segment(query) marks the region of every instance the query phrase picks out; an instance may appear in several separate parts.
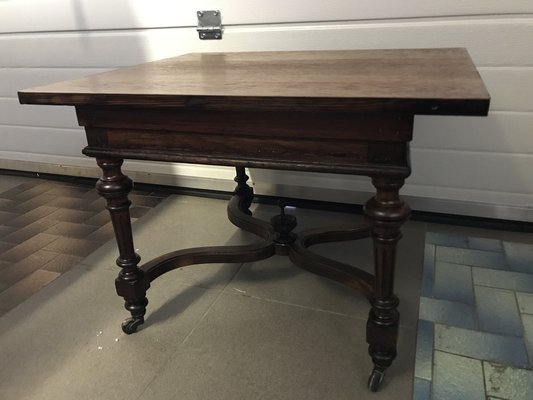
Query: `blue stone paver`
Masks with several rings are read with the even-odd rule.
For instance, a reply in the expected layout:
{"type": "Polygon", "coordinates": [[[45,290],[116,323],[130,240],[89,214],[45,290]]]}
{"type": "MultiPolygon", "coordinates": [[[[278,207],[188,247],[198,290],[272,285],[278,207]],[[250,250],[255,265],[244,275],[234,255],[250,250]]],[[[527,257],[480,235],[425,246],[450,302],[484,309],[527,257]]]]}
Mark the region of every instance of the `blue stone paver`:
{"type": "Polygon", "coordinates": [[[424,379],[416,378],[414,379],[413,390],[413,400],[431,400],[431,382],[424,379]]]}
{"type": "Polygon", "coordinates": [[[475,286],[476,302],[480,330],[490,332],[519,336],[522,337],[523,333],[522,328],[522,324],[514,292],[506,290],[481,286],[475,286]]]}
{"type": "Polygon", "coordinates": [[[434,330],[433,323],[425,320],[419,320],[417,332],[416,352],[415,373],[415,377],[422,378],[426,380],[431,380],[432,378],[433,359],[434,335],[434,330]]]}
{"type": "Polygon", "coordinates": [[[517,337],[463,329],[459,328],[436,324],[435,327],[435,349],[482,360],[486,360],[513,366],[520,368],[530,368],[526,348],[523,340],[517,337]]]}
{"type": "Polygon", "coordinates": [[[435,274],[433,292],[433,297],[435,298],[459,302],[470,304],[474,304],[474,294],[472,280],[472,274],[471,267],[465,265],[442,262],[437,261],[435,267],[435,274]]]}
{"type": "Polygon", "coordinates": [[[519,309],[521,313],[533,314],[533,294],[527,293],[516,292],[516,296],[518,301],[519,309]]]}
{"type": "Polygon", "coordinates": [[[517,400],[531,400],[533,397],[533,371],[529,370],[512,368],[504,365],[487,362],[483,362],[485,378],[486,391],[488,395],[495,396],[499,398],[517,400]]]}
{"type": "Polygon", "coordinates": [[[533,275],[522,273],[509,271],[493,270],[490,269],[473,267],[473,276],[474,284],[477,285],[487,286],[518,291],[533,293],[533,275]]]}
{"type": "Polygon", "coordinates": [[[524,339],[526,343],[527,348],[529,357],[532,361],[533,363],[533,315],[526,314],[522,314],[522,319],[524,330],[524,339]]]}
{"type": "Polygon", "coordinates": [[[476,237],[469,237],[468,242],[469,248],[474,249],[488,251],[502,252],[503,248],[502,241],[497,239],[482,238],[476,237]]]}
{"type": "Polygon", "coordinates": [[[422,297],[420,301],[419,319],[470,329],[476,329],[477,327],[475,311],[474,307],[467,304],[436,299],[422,297]]]}
{"type": "Polygon", "coordinates": [[[435,245],[426,243],[425,246],[424,263],[423,268],[422,283],[421,288],[422,296],[431,297],[432,295],[434,281],[435,267],[435,245]]]}
{"type": "Polygon", "coordinates": [[[483,373],[481,361],[442,352],[436,350],[435,355],[435,367],[433,383],[433,400],[485,400],[485,391],[483,377],[483,373]]]}
{"type": "Polygon", "coordinates": [[[467,237],[450,234],[431,232],[426,232],[426,243],[437,245],[450,247],[469,248],[468,243],[468,239],[467,237]]]}
{"type": "Polygon", "coordinates": [[[413,394],[413,400],[450,400],[469,399],[506,400],[533,400],[533,244],[505,242],[495,239],[436,233],[427,233],[422,281],[413,394]]]}
{"type": "Polygon", "coordinates": [[[533,275],[533,245],[522,243],[504,242],[504,249],[508,264],[510,269],[515,271],[528,273],[533,275]]]}
{"type": "Polygon", "coordinates": [[[437,246],[436,251],[436,260],[446,262],[474,266],[497,269],[507,269],[507,262],[504,254],[499,252],[477,250],[471,249],[466,249],[449,247],[437,246]]]}

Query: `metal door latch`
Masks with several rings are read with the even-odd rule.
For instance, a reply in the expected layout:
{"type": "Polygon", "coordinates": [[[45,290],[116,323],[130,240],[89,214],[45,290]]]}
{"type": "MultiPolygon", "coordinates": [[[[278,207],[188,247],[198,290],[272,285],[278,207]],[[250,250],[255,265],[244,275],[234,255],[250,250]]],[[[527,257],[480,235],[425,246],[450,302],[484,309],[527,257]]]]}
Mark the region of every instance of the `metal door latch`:
{"type": "Polygon", "coordinates": [[[222,39],[222,34],[221,15],[219,10],[212,10],[208,11],[197,11],[198,23],[197,31],[201,40],[218,40],[222,39]]]}

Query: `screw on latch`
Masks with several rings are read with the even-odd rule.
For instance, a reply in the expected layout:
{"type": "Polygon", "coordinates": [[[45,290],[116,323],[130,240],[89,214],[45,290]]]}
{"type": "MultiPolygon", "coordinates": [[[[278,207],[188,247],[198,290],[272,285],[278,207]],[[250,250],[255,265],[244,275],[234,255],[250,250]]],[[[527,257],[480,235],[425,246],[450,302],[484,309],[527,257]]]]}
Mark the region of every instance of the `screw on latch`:
{"type": "Polygon", "coordinates": [[[206,38],[206,34],[204,33],[200,33],[200,37],[203,39],[206,38]]]}
{"type": "Polygon", "coordinates": [[[197,15],[200,19],[203,15],[203,12],[202,11],[198,11],[197,14],[197,15]]]}

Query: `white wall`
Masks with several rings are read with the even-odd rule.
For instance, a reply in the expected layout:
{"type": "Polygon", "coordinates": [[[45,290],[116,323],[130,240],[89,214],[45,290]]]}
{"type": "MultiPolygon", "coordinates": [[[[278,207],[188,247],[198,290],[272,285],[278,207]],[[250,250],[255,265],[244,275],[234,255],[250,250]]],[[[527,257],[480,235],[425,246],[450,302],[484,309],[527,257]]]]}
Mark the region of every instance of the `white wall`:
{"type": "MultiPolygon", "coordinates": [[[[201,1],[187,2],[168,0],[2,0],[0,4],[0,168],[29,169],[48,172],[95,176],[94,161],[79,155],[85,139],[71,108],[18,105],[15,90],[114,68],[195,51],[219,51],[442,47],[467,47],[493,97],[489,118],[467,117],[416,117],[412,148],[413,174],[403,192],[415,209],[533,221],[533,68],[533,1],[529,0],[444,0],[440,1],[408,0],[393,2],[386,0],[295,0],[201,1]],[[200,41],[195,30],[197,9],[221,9],[225,29],[222,41],[200,41]]],[[[365,178],[254,170],[251,175],[257,192],[347,202],[363,202],[371,188],[365,178]]],[[[130,162],[127,167],[134,179],[195,187],[231,190],[233,171],[227,168],[130,162]]]]}

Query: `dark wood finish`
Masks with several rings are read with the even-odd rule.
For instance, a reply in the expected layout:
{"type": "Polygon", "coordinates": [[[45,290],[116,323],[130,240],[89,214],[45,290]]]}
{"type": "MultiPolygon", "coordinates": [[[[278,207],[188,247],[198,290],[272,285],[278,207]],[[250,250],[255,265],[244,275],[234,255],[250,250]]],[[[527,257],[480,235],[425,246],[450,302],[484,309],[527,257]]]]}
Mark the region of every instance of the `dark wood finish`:
{"type": "Polygon", "coordinates": [[[133,333],[140,324],[144,323],[144,317],[148,301],[146,297],[146,292],[150,285],[143,271],[137,267],[141,257],[136,254],[134,248],[129,210],[131,203],[128,199],[128,193],[133,189],[133,182],[121,172],[122,159],[97,159],[98,166],[102,169],[103,175],[97,182],[96,187],[99,194],[107,200],[107,208],[110,213],[119,252],[119,256],[116,261],[121,270],[115,282],[117,293],[125,299],[125,307],[133,316],[125,321],[122,326],[125,333],[133,333]]]}
{"type": "Polygon", "coordinates": [[[412,50],[368,50],[344,51],[192,54],[19,92],[21,103],[75,105],[79,124],[85,127],[88,145],[82,152],[95,158],[104,172],[97,189],[107,200],[120,253],[117,263],[122,269],[116,281],[117,291],[123,297],[132,316],[122,325],[125,333],[133,333],[143,322],[150,282],[168,271],[188,265],[216,262],[248,262],[279,254],[288,255],[294,263],[305,269],[347,285],[367,297],[371,304],[367,327],[367,340],[374,367],[369,380],[369,389],[377,391],[385,370],[395,358],[399,323],[398,300],[394,293],[395,248],[401,236],[400,227],[409,215],[409,207],[399,198],[399,190],[410,173],[409,148],[415,114],[454,115],[487,115],[490,97],[465,49],[416,49],[412,50]],[[236,166],[237,187],[228,207],[228,217],[233,224],[260,237],[255,245],[193,248],[171,252],[139,266],[140,257],[134,252],[127,195],[133,184],[119,169],[123,158],[236,166]],[[364,207],[368,223],[358,227],[334,227],[295,233],[296,219],[282,211],[268,223],[253,217],[250,208],[253,196],[244,167],[251,167],[364,175],[371,177],[377,193],[364,207]],[[374,274],[313,254],[309,248],[319,243],[368,237],[373,238],[375,263],[374,274]]]}
{"type": "Polygon", "coordinates": [[[71,105],[147,105],[151,107],[179,107],[215,110],[288,110],[368,112],[399,111],[408,114],[450,114],[487,115],[489,96],[466,50],[458,48],[445,49],[370,50],[231,53],[195,53],[36,88],[18,93],[21,103],[71,105]]]}

